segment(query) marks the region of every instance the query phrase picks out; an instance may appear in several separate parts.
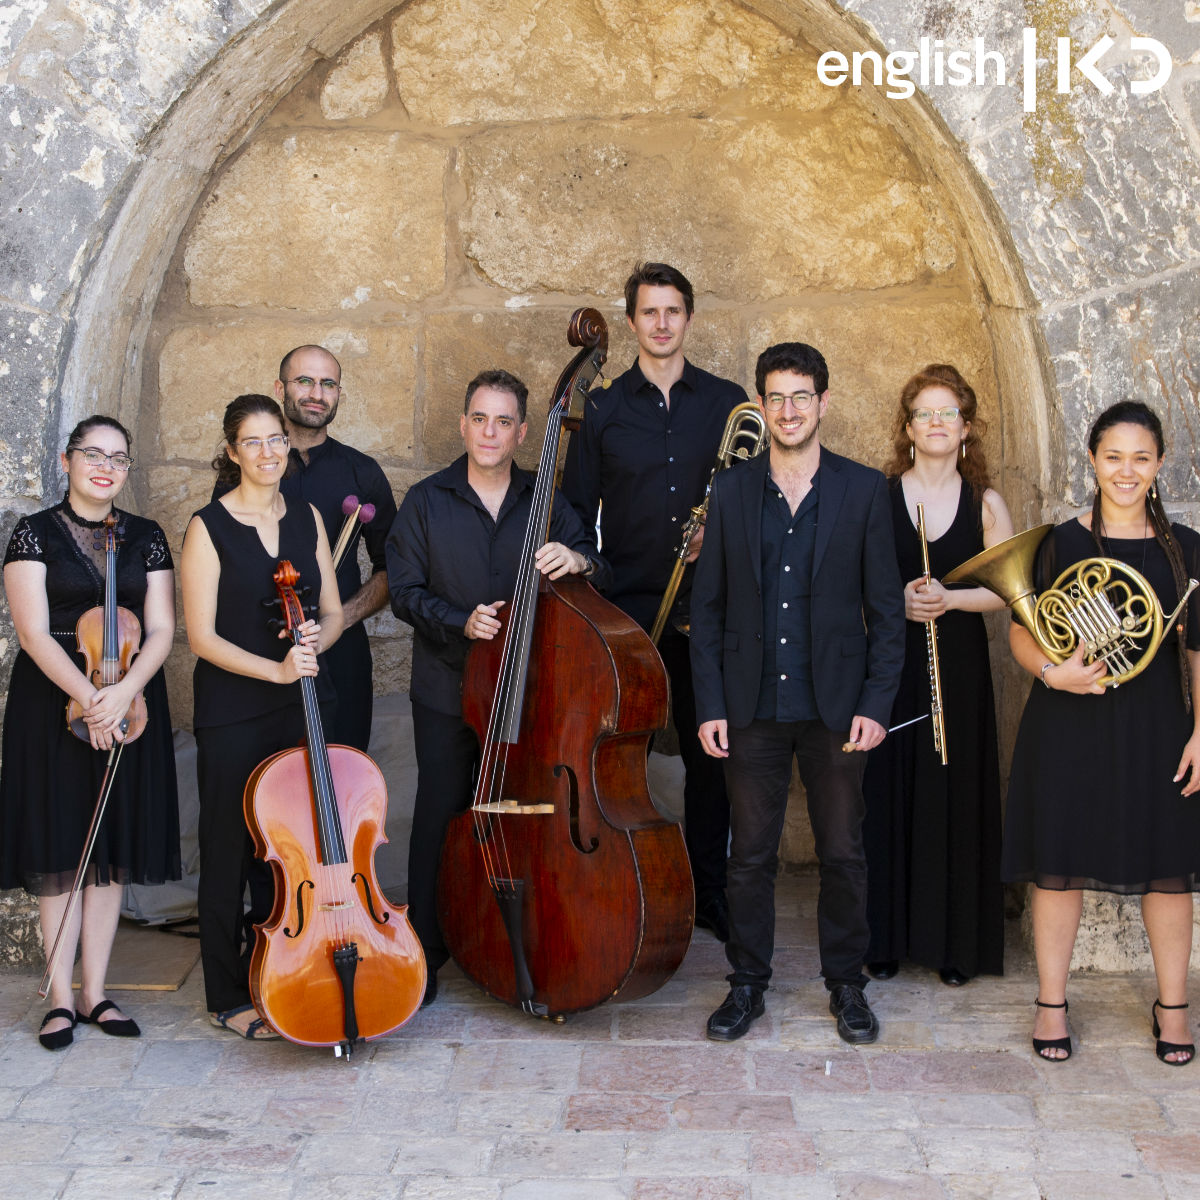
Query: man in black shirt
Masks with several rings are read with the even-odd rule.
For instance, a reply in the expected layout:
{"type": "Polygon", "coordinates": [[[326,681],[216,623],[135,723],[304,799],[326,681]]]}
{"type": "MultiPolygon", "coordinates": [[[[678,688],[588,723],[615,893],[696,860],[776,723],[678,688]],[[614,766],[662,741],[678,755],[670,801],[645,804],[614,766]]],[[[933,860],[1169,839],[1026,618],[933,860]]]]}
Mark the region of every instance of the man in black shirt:
{"type": "Polygon", "coordinates": [[[312,503],[321,515],[332,548],[344,523],[343,503],[349,495],[375,507],[374,517],[361,528],[371,564],[371,574],[362,582],[355,538],[336,576],[346,624],[343,635],[323,657],[323,668],[328,672],[337,694],[336,715],[326,732],[328,741],[367,750],[371,728],[373,687],[370,645],[363,621],[384,606],[387,600],[385,541],[397,509],[389,483],[379,463],[365,454],[328,436],[328,427],[337,414],[341,393],[339,360],[321,346],[307,345],[295,348],[282,359],[274,393],[283,408],[293,468],[280,487],[285,499],[312,503]]]}
{"type": "Polygon", "coordinates": [[[769,451],[718,475],[710,499],[706,538],[693,589],[691,649],[700,740],[714,762],[725,762],[732,813],[732,841],[729,864],[729,996],[708,1020],[707,1037],[725,1042],[741,1037],[765,1010],[763,996],[771,976],[775,921],[774,886],[794,758],[804,783],[820,873],[817,919],[821,966],[840,1037],[854,1044],[876,1040],[878,1024],[865,998],[862,968],[868,945],[862,780],[864,753],[883,740],[904,661],[905,615],[886,481],[879,472],[832,453],[820,445],[819,424],[829,402],[827,364],[817,350],[802,343],[784,343],[766,349],[757,362],[756,385],[771,441],[769,451]]]}
{"type": "MultiPolygon", "coordinates": [[[[462,720],[462,676],[471,639],[493,639],[500,629],[499,610],[512,597],[533,495],[534,477],[512,463],[515,450],[525,439],[527,388],[518,378],[502,370],[479,373],[468,387],[460,427],[466,451],[456,462],[415,484],[405,496],[386,542],[387,573],[394,613],[414,628],[410,693],[418,776],[408,863],[409,917],[425,951],[429,979],[425,1004],[436,996],[436,972],[449,958],[436,913],[436,877],[442,845],[450,819],[470,805],[479,754],[475,732],[462,720]]],[[[579,573],[601,587],[608,582],[608,567],[596,556],[594,540],[569,505],[556,499],[550,521],[550,539],[536,554],[537,567],[552,579],[579,573]]]]}
{"type": "MultiPolygon", "coordinates": [[[[747,399],[742,387],[698,369],[684,357],[684,344],[694,311],[693,287],[682,273],[664,263],[644,263],[636,268],[625,285],[626,317],[640,347],[635,363],[605,389],[593,392],[586,405],[584,421],[569,447],[562,489],[588,527],[595,526],[599,509],[600,548],[613,570],[613,584],[607,597],[648,631],[663,598],[690,510],[702,500],[730,410],[747,399]]],[[[670,678],[672,711],[685,769],[684,810],[685,837],[696,891],[696,924],[711,929],[723,942],[729,933],[725,894],[729,809],[721,764],[707,757],[699,745],[686,634],[691,576],[688,568],[658,647],[670,678]]],[[[690,545],[689,563],[699,554],[704,532],[701,526],[690,545]]]]}

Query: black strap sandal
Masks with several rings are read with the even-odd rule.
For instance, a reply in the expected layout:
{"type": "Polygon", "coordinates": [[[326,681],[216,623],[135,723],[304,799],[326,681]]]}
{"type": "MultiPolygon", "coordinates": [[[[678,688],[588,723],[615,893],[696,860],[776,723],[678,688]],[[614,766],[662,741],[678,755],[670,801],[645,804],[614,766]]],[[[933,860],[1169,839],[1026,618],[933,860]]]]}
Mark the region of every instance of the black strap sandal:
{"type": "Polygon", "coordinates": [[[1155,1050],[1157,1057],[1167,1065],[1174,1066],[1184,1066],[1191,1062],[1195,1055],[1195,1043],[1179,1044],[1159,1040],[1161,1031],[1156,1013],[1157,1009],[1170,1010],[1185,1010],[1189,1008],[1189,1003],[1178,1005],[1164,1005],[1157,997],[1152,1007],[1152,1034],[1156,1040],[1155,1050]],[[1189,1056],[1184,1059],[1168,1060],[1166,1056],[1173,1053],[1185,1053],[1189,1056]]]}
{"type": "MultiPolygon", "coordinates": [[[[1065,1062],[1071,1057],[1072,1049],[1070,1034],[1064,1037],[1053,1039],[1046,1039],[1032,1038],[1032,1046],[1036,1054],[1045,1061],[1053,1063],[1065,1062]],[[1067,1052],[1060,1056],[1047,1054],[1047,1050],[1062,1050],[1067,1052]]],[[[1035,1006],[1040,1008],[1068,1010],[1069,1004],[1065,1001],[1060,1004],[1047,1004],[1035,998],[1035,1006]]]]}

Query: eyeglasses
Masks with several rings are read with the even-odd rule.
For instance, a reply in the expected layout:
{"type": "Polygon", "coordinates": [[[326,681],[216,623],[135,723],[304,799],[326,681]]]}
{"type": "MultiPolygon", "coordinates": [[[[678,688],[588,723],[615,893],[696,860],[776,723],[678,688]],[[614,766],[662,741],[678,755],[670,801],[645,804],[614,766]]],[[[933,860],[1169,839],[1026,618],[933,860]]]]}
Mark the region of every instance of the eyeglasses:
{"type": "Polygon", "coordinates": [[[948,424],[956,420],[960,415],[961,410],[956,407],[945,407],[940,409],[920,408],[911,411],[910,416],[911,421],[921,424],[929,423],[936,414],[944,424],[948,424]]]}
{"type": "Polygon", "coordinates": [[[780,393],[770,393],[763,397],[764,407],[770,411],[778,411],[782,409],[786,401],[790,400],[794,408],[800,412],[808,410],[818,397],[818,393],[801,390],[788,395],[780,393]]]}
{"type": "Polygon", "coordinates": [[[256,438],[245,439],[230,444],[241,448],[248,453],[255,454],[261,453],[264,446],[277,453],[286,449],[290,443],[287,435],[279,434],[266,439],[256,438]]]}
{"type": "Polygon", "coordinates": [[[340,383],[330,378],[317,380],[307,375],[303,375],[283,382],[295,384],[308,392],[318,388],[324,393],[335,393],[340,391],[340,383]]]}
{"type": "Polygon", "coordinates": [[[107,463],[113,470],[124,473],[129,471],[133,463],[133,459],[128,455],[120,452],[110,455],[97,448],[84,448],[74,447],[74,451],[81,454],[86,464],[90,467],[96,467],[107,463]]]}

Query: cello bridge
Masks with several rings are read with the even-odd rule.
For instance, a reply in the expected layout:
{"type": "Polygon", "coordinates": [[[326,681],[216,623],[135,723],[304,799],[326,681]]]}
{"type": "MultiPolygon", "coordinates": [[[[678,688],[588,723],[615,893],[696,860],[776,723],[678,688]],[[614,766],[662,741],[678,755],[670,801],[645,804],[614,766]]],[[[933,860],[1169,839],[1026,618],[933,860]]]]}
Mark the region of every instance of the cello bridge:
{"type": "Polygon", "coordinates": [[[355,909],[355,903],[346,901],[337,901],[339,902],[324,903],[317,906],[320,911],[334,911],[355,909]]]}

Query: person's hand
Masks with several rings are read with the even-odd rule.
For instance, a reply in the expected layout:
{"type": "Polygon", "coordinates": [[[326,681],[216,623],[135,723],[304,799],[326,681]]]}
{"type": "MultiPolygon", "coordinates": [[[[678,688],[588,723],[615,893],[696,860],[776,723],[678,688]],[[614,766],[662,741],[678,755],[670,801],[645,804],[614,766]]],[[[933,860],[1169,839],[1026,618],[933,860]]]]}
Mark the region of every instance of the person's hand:
{"type": "Polygon", "coordinates": [[[904,591],[906,617],[910,620],[923,623],[940,617],[947,611],[949,594],[937,579],[926,580],[922,575],[906,584],[904,591]]]}
{"type": "Polygon", "coordinates": [[[507,601],[497,601],[489,605],[480,604],[473,609],[464,626],[464,634],[469,639],[493,640],[502,627],[498,618],[499,611],[507,601]]]}
{"type": "Polygon", "coordinates": [[[1043,682],[1053,690],[1065,691],[1080,695],[1093,694],[1102,695],[1106,689],[1098,682],[1106,673],[1106,668],[1103,662],[1095,662],[1089,665],[1084,663],[1085,647],[1080,641],[1071,657],[1059,664],[1046,668],[1042,675],[1043,682]]]}
{"type": "Polygon", "coordinates": [[[1190,779],[1181,791],[1181,795],[1188,796],[1195,794],[1200,790],[1200,731],[1196,731],[1185,745],[1174,779],[1176,783],[1180,782],[1190,773],[1190,779]]]}
{"type": "Polygon", "coordinates": [[[727,731],[728,727],[727,720],[723,719],[705,721],[699,728],[698,735],[705,753],[712,757],[725,758],[729,756],[727,731]]]}
{"type": "Polygon", "coordinates": [[[704,524],[702,520],[689,541],[688,549],[685,560],[688,564],[694,562],[698,557],[701,551],[704,537],[704,524]]]}
{"type": "Polygon", "coordinates": [[[550,542],[543,545],[535,554],[535,565],[540,572],[553,580],[568,574],[580,574],[587,569],[587,560],[585,556],[557,542],[550,542]]]}
{"type": "Polygon", "coordinates": [[[303,677],[310,677],[318,675],[317,648],[316,637],[293,645],[285,658],[279,665],[279,683],[291,684],[303,677]]]}
{"type": "Polygon", "coordinates": [[[83,706],[83,719],[89,727],[115,734],[120,732],[120,727],[136,697],[137,691],[132,685],[123,680],[116,684],[96,690],[87,704],[83,706]]]}
{"type": "Polygon", "coordinates": [[[852,720],[848,741],[843,745],[843,750],[858,751],[869,751],[882,742],[887,735],[887,729],[879,723],[869,718],[857,715],[852,720]]]}

